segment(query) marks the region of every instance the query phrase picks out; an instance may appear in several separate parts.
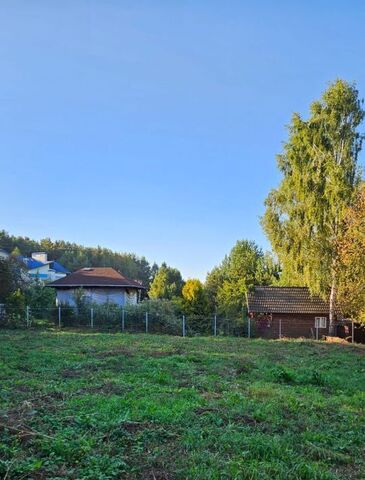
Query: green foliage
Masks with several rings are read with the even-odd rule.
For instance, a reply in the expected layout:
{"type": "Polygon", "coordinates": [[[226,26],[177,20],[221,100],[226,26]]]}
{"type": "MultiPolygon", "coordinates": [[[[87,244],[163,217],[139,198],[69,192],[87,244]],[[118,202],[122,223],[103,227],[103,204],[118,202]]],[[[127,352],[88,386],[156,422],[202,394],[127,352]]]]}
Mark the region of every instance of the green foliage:
{"type": "Polygon", "coordinates": [[[245,304],[245,297],[248,291],[255,285],[269,285],[275,283],[279,275],[279,268],[270,254],[265,254],[254,242],[246,240],[241,240],[236,243],[229,255],[226,256],[220,266],[216,267],[208,274],[205,285],[209,301],[210,306],[215,306],[219,311],[224,312],[228,315],[240,314],[245,304]]]}
{"type": "Polygon", "coordinates": [[[170,300],[176,297],[181,296],[182,288],[184,283],[181,274],[177,269],[170,267],[163,263],[156,273],[150,287],[149,294],[150,298],[157,299],[166,299],[170,300]]]}
{"type": "Polygon", "coordinates": [[[4,328],[24,328],[25,322],[26,301],[24,293],[19,288],[12,291],[5,299],[6,305],[5,310],[0,309],[0,327],[4,328]]]}
{"type": "Polygon", "coordinates": [[[40,281],[36,281],[27,285],[24,291],[26,303],[30,308],[41,310],[53,307],[55,306],[56,293],[54,289],[45,287],[40,281]]]}
{"type": "Polygon", "coordinates": [[[0,259],[0,303],[5,302],[9,296],[18,289],[24,285],[24,281],[22,279],[22,271],[21,267],[17,261],[13,258],[5,259],[0,259]]]}
{"type": "Polygon", "coordinates": [[[208,301],[209,308],[211,312],[215,312],[217,308],[217,299],[219,290],[223,284],[224,278],[224,274],[223,270],[222,265],[213,268],[207,275],[204,285],[208,301]]]}
{"type": "Polygon", "coordinates": [[[289,129],[289,138],[284,147],[284,152],[278,156],[278,166],[283,176],[281,183],[277,189],[272,190],[266,200],[266,211],[262,221],[264,229],[283,268],[283,278],[288,285],[307,285],[312,292],[327,296],[330,288],[335,296],[336,279],[338,267],[336,244],[342,233],[342,223],[346,210],[353,200],[359,180],[357,163],[363,137],[357,130],[364,117],[364,112],[355,86],[338,79],[324,93],[321,99],[311,104],[311,113],[308,120],[303,120],[299,114],[294,114],[289,129]]]}
{"type": "Polygon", "coordinates": [[[178,298],[175,297],[173,300],[161,299],[147,299],[136,305],[128,305],[124,307],[125,312],[126,326],[127,329],[133,327],[133,325],[138,325],[138,321],[144,328],[146,311],[149,317],[149,332],[154,333],[156,332],[180,335],[182,326],[182,306],[178,298]]]}
{"type": "Polygon", "coordinates": [[[200,280],[196,279],[188,279],[185,284],[182,290],[183,303],[184,309],[187,315],[191,314],[194,315],[207,315],[210,313],[209,310],[207,296],[203,285],[200,280]]]}
{"type": "Polygon", "coordinates": [[[339,300],[345,314],[360,322],[365,323],[365,182],[362,182],[353,206],[347,211],[343,227],[343,234],[338,243],[338,251],[340,268],[339,269],[338,294],[339,300]]]}
{"type": "Polygon", "coordinates": [[[18,311],[22,313],[25,312],[26,304],[26,297],[24,293],[19,289],[18,289],[10,293],[6,299],[6,304],[7,308],[13,309],[18,311]]]}
{"type": "Polygon", "coordinates": [[[17,247],[16,247],[12,250],[11,255],[11,256],[16,257],[21,255],[21,252],[19,248],[17,247]]]}
{"type": "Polygon", "coordinates": [[[189,335],[209,335],[212,331],[212,325],[213,313],[209,308],[209,306],[206,292],[202,283],[197,279],[188,279],[185,284],[182,290],[182,297],[181,302],[182,310],[186,318],[186,330],[189,335]]]}
{"type": "MultiPolygon", "coordinates": [[[[365,375],[364,346],[330,344],[308,341],[270,341],[227,338],[183,338],[153,335],[72,333],[68,332],[2,330],[0,338],[0,409],[2,413],[0,433],[0,478],[19,479],[24,478],[106,480],[168,479],[183,480],[241,479],[258,480],[346,480],[363,478],[365,467],[363,448],[365,441],[365,375]]],[[[163,302],[151,301],[150,308],[160,309],[163,302]]]]}
{"type": "Polygon", "coordinates": [[[53,241],[47,237],[38,242],[26,237],[12,236],[3,230],[0,233],[0,248],[3,248],[10,252],[16,250],[17,254],[29,256],[32,252],[39,251],[46,251],[51,259],[56,260],[65,266],[68,270],[73,271],[85,267],[103,267],[108,266],[120,271],[129,278],[141,281],[144,285],[148,288],[156,270],[156,265],[151,266],[145,257],[139,257],[132,253],[125,253],[113,252],[112,250],[100,247],[86,247],[73,243],[60,240],[53,241]]]}

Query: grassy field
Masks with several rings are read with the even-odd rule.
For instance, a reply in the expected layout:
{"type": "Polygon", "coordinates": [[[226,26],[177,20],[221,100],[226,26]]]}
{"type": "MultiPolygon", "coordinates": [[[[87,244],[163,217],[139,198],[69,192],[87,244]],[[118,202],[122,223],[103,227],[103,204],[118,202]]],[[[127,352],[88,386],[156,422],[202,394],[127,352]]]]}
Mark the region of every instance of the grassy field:
{"type": "Polygon", "coordinates": [[[210,479],[365,479],[365,348],[360,346],[329,344],[310,341],[269,341],[232,338],[189,338],[120,334],[89,334],[49,331],[0,331],[0,478],[7,479],[210,479]]]}

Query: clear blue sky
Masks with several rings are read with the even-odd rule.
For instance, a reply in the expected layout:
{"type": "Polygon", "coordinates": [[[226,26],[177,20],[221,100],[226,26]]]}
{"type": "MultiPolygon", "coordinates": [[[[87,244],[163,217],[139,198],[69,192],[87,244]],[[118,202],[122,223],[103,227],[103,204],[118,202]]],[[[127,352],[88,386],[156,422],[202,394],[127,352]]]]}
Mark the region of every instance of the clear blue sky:
{"type": "Polygon", "coordinates": [[[294,110],[306,115],[310,101],[318,97],[330,81],[338,77],[357,82],[361,94],[365,96],[364,51],[365,2],[359,1],[194,1],[50,0],[1,0],[0,12],[0,227],[14,234],[68,240],[91,246],[99,245],[122,251],[132,251],[159,263],[163,261],[179,268],[185,276],[204,276],[230,249],[238,238],[254,239],[265,249],[269,248],[259,223],[266,194],[280,180],[274,159],[286,137],[286,127],[294,110]]]}

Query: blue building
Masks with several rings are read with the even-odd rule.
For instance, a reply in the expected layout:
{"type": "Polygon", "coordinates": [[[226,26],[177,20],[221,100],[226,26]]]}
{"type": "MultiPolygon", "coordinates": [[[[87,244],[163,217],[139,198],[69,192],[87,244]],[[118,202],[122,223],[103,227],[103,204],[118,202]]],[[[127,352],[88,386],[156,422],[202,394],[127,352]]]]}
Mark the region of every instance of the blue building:
{"type": "Polygon", "coordinates": [[[35,252],[29,257],[22,256],[16,257],[21,261],[22,261],[27,271],[28,276],[33,279],[41,280],[45,282],[49,282],[57,280],[63,278],[70,273],[65,267],[56,261],[53,260],[49,261],[48,256],[46,252],[35,252]]]}

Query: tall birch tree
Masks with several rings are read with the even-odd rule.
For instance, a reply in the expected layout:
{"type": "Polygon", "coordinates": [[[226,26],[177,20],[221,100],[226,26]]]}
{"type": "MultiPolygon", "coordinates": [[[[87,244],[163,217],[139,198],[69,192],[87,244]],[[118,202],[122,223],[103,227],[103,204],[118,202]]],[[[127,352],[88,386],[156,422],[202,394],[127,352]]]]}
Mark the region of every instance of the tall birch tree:
{"type": "Polygon", "coordinates": [[[365,115],[356,86],[340,79],[332,83],[319,100],[311,104],[309,120],[304,120],[298,113],[294,114],[289,128],[289,139],[284,145],[283,153],[277,156],[278,167],[283,176],[282,180],[278,188],[271,191],[265,202],[266,210],[261,222],[283,267],[283,275],[289,284],[308,286],[312,293],[319,294],[330,300],[329,313],[330,334],[334,334],[338,272],[339,265],[337,245],[341,234],[344,217],[348,207],[352,204],[359,182],[358,156],[361,149],[363,135],[357,130],[365,115]]]}

